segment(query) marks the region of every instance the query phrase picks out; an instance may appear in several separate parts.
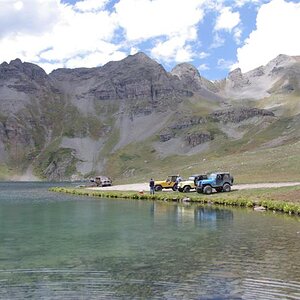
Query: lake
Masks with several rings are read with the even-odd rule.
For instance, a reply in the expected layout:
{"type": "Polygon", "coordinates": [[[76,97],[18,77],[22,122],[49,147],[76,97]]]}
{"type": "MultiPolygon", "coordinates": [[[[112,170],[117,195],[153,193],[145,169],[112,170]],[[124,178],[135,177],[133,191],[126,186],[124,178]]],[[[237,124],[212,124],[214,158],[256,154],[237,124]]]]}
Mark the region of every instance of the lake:
{"type": "Polygon", "coordinates": [[[39,183],[23,183],[1,182],[0,190],[0,299],[186,299],[300,299],[300,218],[268,212],[255,212],[251,210],[146,201],[90,198],[50,192],[46,189],[57,184],[39,183]]]}

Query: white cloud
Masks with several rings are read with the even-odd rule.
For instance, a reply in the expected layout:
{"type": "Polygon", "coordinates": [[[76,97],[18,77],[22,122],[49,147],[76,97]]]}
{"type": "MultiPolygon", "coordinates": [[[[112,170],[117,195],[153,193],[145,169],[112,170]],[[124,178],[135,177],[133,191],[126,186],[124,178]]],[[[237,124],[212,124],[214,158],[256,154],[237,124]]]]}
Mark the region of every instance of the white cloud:
{"type": "MultiPolygon", "coordinates": [[[[0,0],[1,5],[0,14],[0,55],[1,61],[9,61],[18,57],[25,61],[33,62],[45,67],[48,72],[53,68],[66,66],[70,67],[95,66],[104,64],[110,60],[123,59],[128,53],[133,54],[140,50],[149,51],[154,58],[169,63],[197,60],[197,64],[211,54],[204,52],[200,52],[199,49],[211,49],[223,46],[228,32],[232,34],[233,39],[240,45],[242,35],[242,29],[239,12],[235,10],[239,7],[252,4],[258,7],[262,2],[272,1],[261,7],[257,19],[257,30],[253,31],[245,43],[237,52],[239,64],[243,69],[265,63],[280,53],[293,54],[300,54],[299,49],[294,49],[299,23],[299,4],[287,3],[282,0],[171,0],[117,0],[113,2],[109,0],[79,0],[74,4],[67,4],[61,0],[0,0]],[[211,36],[201,37],[202,21],[209,22],[209,18],[204,20],[204,14],[212,10],[217,11],[218,15],[214,29],[211,33],[214,42],[209,47],[202,44],[210,40],[211,36]],[[108,2],[115,3],[113,10],[108,11],[108,2]],[[201,42],[198,36],[198,29],[200,34],[201,42]],[[293,47],[294,52],[290,51],[293,47]]],[[[220,62],[220,67],[224,67],[225,63],[220,62]]],[[[208,66],[202,63],[202,69],[208,66]]]]}
{"type": "Polygon", "coordinates": [[[237,45],[238,43],[238,46],[241,42],[242,31],[241,28],[237,27],[235,29],[234,27],[233,33],[234,39],[237,45]]]}
{"type": "Polygon", "coordinates": [[[225,43],[225,39],[221,37],[218,33],[216,33],[213,38],[213,43],[211,44],[209,48],[211,49],[218,48],[224,45],[225,43]]]}
{"type": "Polygon", "coordinates": [[[107,12],[90,13],[77,13],[71,9],[64,9],[65,11],[63,20],[56,25],[51,35],[51,40],[52,48],[42,54],[41,57],[50,60],[58,59],[60,60],[95,50],[102,47],[107,48],[107,42],[112,39],[116,26],[114,20],[107,12]]]}
{"type": "Polygon", "coordinates": [[[46,63],[40,62],[38,65],[47,73],[49,73],[54,70],[59,68],[63,68],[65,66],[61,63],[46,63]]]}
{"type": "Polygon", "coordinates": [[[115,6],[117,16],[120,25],[125,31],[128,40],[143,40],[166,35],[167,36],[172,36],[178,32],[187,31],[187,29],[196,25],[203,17],[203,11],[201,7],[205,0],[175,0],[120,0],[115,6]]]}
{"type": "Polygon", "coordinates": [[[186,46],[180,49],[179,48],[174,59],[176,63],[184,62],[188,62],[192,60],[194,55],[194,54],[190,45],[186,45],[186,46]]]}
{"type": "Polygon", "coordinates": [[[202,59],[206,58],[210,56],[210,53],[205,52],[201,52],[201,53],[197,55],[200,59],[202,59]]]}
{"type": "Polygon", "coordinates": [[[118,26],[114,15],[106,11],[98,11],[86,12],[79,11],[75,6],[62,4],[57,0],[32,0],[27,2],[23,1],[24,5],[20,11],[16,10],[10,2],[5,2],[4,9],[0,11],[0,45],[0,56],[2,60],[9,61],[17,57],[25,61],[35,62],[46,67],[49,72],[51,63],[53,67],[62,66],[70,66],[75,67],[84,66],[79,63],[85,63],[89,66],[96,66],[105,63],[110,59],[122,58],[126,55],[118,50],[119,46],[112,44],[114,33],[118,26]]]}
{"type": "Polygon", "coordinates": [[[232,70],[232,68],[235,64],[234,62],[230,60],[226,60],[222,58],[220,60],[219,58],[217,64],[219,69],[230,70],[232,70]]]}
{"type": "Polygon", "coordinates": [[[160,60],[167,61],[183,62],[191,61],[194,55],[192,48],[187,42],[192,41],[197,38],[197,34],[195,28],[190,28],[185,32],[181,32],[177,35],[171,37],[165,41],[158,41],[155,46],[151,51],[153,57],[160,60]]]}
{"type": "Polygon", "coordinates": [[[21,10],[22,9],[24,4],[23,3],[22,1],[18,1],[14,3],[14,8],[17,10],[21,10]]]}
{"type": "Polygon", "coordinates": [[[184,38],[176,36],[164,42],[158,42],[155,47],[151,50],[151,54],[154,58],[168,62],[172,61],[173,60],[177,62],[184,62],[191,61],[193,56],[194,55],[190,46],[185,44],[187,43],[186,42],[184,38]]]}
{"type": "Polygon", "coordinates": [[[109,0],[84,0],[76,2],[75,7],[77,9],[84,12],[91,11],[99,10],[103,9],[109,0]]]}
{"type": "Polygon", "coordinates": [[[256,23],[256,30],[251,33],[249,37],[245,42],[244,46],[240,47],[237,51],[238,65],[244,73],[259,66],[267,64],[272,59],[280,54],[295,55],[300,55],[300,44],[298,39],[300,24],[300,3],[287,2],[283,0],[274,0],[269,3],[261,6],[258,12],[256,23]]]}
{"type": "Polygon", "coordinates": [[[42,0],[20,1],[4,0],[0,0],[0,39],[9,36],[20,34],[34,34],[38,35],[43,33],[51,29],[56,22],[61,18],[59,7],[57,0],[42,0]]]}
{"type": "Polygon", "coordinates": [[[221,36],[221,35],[220,31],[224,31],[230,33],[232,33],[234,41],[238,44],[240,44],[241,35],[242,35],[241,23],[240,14],[238,11],[234,12],[232,10],[233,7],[237,7],[242,6],[249,2],[253,2],[250,0],[240,0],[242,1],[237,0],[236,2],[232,3],[232,7],[227,7],[229,6],[222,6],[228,3],[224,0],[222,0],[215,2],[211,2],[210,8],[219,13],[215,23],[214,30],[215,34],[214,35],[212,44],[210,46],[211,49],[215,48],[219,48],[225,44],[225,38],[221,36]]]}
{"type": "Polygon", "coordinates": [[[258,5],[262,3],[263,2],[269,1],[267,0],[235,0],[234,3],[235,1],[235,6],[240,7],[244,6],[245,5],[250,3],[251,4],[258,5]]]}
{"type": "Polygon", "coordinates": [[[197,68],[201,71],[209,70],[210,69],[208,65],[206,64],[202,64],[197,68]]]}
{"type": "Polygon", "coordinates": [[[195,43],[197,38],[197,29],[204,16],[204,10],[203,6],[207,0],[121,0],[117,1],[113,11],[105,10],[109,0],[78,0],[73,4],[67,4],[59,0],[0,0],[1,4],[0,17],[0,54],[1,60],[9,61],[17,57],[24,61],[33,62],[45,67],[49,73],[52,64],[54,68],[66,66],[70,67],[95,66],[103,64],[112,59],[122,58],[129,53],[135,53],[140,47],[139,42],[152,40],[157,39],[154,48],[149,50],[154,57],[167,61],[191,61],[195,54],[192,48],[191,42],[195,43]]]}
{"type": "Polygon", "coordinates": [[[139,48],[135,47],[131,47],[130,50],[130,55],[133,55],[139,52],[141,50],[139,48]]]}
{"type": "Polygon", "coordinates": [[[90,67],[94,67],[97,65],[102,65],[108,62],[109,61],[115,61],[120,60],[126,57],[126,54],[120,51],[115,50],[117,51],[107,51],[109,52],[96,51],[88,54],[84,56],[79,56],[71,58],[71,59],[66,62],[66,67],[71,68],[75,68],[79,66],[90,67]]]}
{"type": "Polygon", "coordinates": [[[240,22],[240,16],[239,12],[232,12],[231,8],[229,7],[225,7],[221,9],[220,14],[217,19],[216,21],[215,28],[214,28],[216,31],[221,30],[225,30],[231,32],[233,28],[239,24],[240,22]]]}

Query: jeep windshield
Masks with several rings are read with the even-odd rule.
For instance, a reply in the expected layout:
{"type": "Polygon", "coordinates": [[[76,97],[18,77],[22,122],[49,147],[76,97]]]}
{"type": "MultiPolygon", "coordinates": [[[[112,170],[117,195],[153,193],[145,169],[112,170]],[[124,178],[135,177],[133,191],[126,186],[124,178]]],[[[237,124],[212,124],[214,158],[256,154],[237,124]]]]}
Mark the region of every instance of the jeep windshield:
{"type": "Polygon", "coordinates": [[[215,179],[217,176],[217,174],[213,173],[209,174],[208,173],[208,178],[211,179],[215,179]]]}

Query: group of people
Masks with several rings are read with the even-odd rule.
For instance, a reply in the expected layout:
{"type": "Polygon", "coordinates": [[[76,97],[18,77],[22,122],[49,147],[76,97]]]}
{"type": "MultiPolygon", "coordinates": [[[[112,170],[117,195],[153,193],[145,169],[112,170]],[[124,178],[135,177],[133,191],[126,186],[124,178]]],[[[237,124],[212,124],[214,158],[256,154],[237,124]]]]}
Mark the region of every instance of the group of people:
{"type": "MultiPolygon", "coordinates": [[[[150,194],[154,195],[155,189],[155,182],[153,178],[151,178],[149,184],[150,190],[150,194]]],[[[177,190],[177,187],[180,181],[182,181],[182,178],[180,176],[179,174],[176,179],[175,186],[177,190]]]]}

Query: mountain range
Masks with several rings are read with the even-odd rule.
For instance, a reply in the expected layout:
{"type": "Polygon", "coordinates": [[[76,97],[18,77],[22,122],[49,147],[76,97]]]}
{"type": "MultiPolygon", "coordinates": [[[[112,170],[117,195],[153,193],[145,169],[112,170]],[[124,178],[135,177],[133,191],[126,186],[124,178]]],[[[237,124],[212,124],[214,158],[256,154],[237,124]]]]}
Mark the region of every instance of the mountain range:
{"type": "Polygon", "coordinates": [[[48,74],[39,66],[16,59],[9,63],[3,62],[0,66],[0,178],[18,180],[78,180],[101,174],[108,175],[116,181],[127,182],[180,173],[185,176],[194,173],[225,169],[239,175],[240,181],[281,180],[299,179],[300,113],[300,56],[279,55],[267,64],[244,74],[238,69],[234,70],[223,80],[211,81],[201,76],[195,67],[187,63],[181,63],[168,72],[158,63],[143,53],[137,53],[119,61],[110,62],[101,67],[69,69],[58,69],[48,74]]]}

